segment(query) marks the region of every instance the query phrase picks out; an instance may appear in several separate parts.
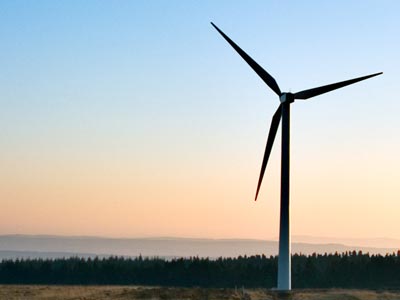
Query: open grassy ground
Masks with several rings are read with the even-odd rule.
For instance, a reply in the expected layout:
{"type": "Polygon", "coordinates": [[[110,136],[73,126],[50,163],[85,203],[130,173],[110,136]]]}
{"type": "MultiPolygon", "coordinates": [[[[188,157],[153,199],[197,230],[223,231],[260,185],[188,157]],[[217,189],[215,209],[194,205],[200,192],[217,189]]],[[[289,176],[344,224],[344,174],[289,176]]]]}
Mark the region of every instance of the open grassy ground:
{"type": "Polygon", "coordinates": [[[365,290],[318,289],[314,290],[295,290],[288,294],[284,294],[269,290],[261,289],[251,289],[242,291],[242,289],[218,289],[184,288],[146,287],[128,286],[53,286],[15,285],[0,285],[0,300],[17,300],[28,299],[35,300],[39,299],[54,300],[64,299],[71,300],[101,300],[116,299],[120,300],[135,299],[158,299],[162,300],[175,299],[212,300],[220,299],[225,300],[235,299],[236,300],[288,299],[299,300],[367,300],[389,300],[396,299],[400,300],[400,290],[381,291],[365,290]]]}

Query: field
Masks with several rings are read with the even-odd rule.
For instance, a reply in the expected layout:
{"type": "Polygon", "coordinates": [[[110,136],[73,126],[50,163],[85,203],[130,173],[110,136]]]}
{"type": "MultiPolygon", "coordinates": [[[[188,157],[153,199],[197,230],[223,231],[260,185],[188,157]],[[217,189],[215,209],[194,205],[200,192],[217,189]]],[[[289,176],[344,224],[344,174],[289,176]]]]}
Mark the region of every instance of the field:
{"type": "Polygon", "coordinates": [[[100,300],[117,299],[121,300],[136,299],[158,299],[162,300],[175,299],[214,300],[220,299],[223,300],[260,300],[277,299],[310,300],[359,300],[389,300],[396,299],[400,300],[400,290],[381,291],[365,290],[318,289],[312,290],[296,290],[287,294],[283,294],[275,291],[260,289],[218,289],[184,288],[148,287],[126,286],[63,286],[19,285],[0,285],[0,300],[17,300],[27,299],[36,300],[40,299],[53,300],[63,299],[72,300],[100,300]]]}

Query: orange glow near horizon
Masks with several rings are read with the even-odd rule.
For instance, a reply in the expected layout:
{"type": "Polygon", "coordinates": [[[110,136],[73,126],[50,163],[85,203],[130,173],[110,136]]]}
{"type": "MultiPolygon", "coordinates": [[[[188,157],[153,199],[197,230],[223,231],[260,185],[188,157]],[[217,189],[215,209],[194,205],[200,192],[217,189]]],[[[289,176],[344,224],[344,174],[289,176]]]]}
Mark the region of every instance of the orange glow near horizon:
{"type": "MultiPolygon", "coordinates": [[[[275,150],[258,201],[253,201],[257,170],[246,165],[246,161],[237,161],[230,167],[226,157],[219,161],[198,164],[180,165],[171,163],[146,168],[143,164],[98,164],[63,162],[28,166],[15,164],[1,170],[2,187],[0,191],[2,206],[0,213],[0,234],[41,234],[86,235],[117,237],[148,237],[155,236],[270,239],[278,237],[279,209],[279,150],[275,150]]],[[[363,167],[364,161],[353,157],[352,163],[347,165],[346,172],[342,172],[342,166],[335,161],[325,162],[323,156],[314,156],[315,164],[301,162],[298,155],[293,155],[291,199],[292,234],[301,235],[364,238],[383,237],[400,238],[399,231],[395,225],[400,204],[391,194],[396,186],[395,182],[380,182],[376,180],[384,171],[377,166],[363,167]]],[[[258,167],[256,160],[249,160],[249,165],[258,167]]]]}

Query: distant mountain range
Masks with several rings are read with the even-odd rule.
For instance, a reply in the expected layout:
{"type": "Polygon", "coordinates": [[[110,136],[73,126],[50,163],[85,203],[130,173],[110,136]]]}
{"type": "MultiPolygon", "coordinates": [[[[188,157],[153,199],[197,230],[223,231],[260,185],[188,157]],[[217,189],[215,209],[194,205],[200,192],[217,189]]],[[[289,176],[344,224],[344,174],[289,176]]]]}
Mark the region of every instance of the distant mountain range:
{"type": "MultiPolygon", "coordinates": [[[[278,254],[278,241],[247,239],[204,239],[182,238],[118,238],[66,236],[32,235],[0,235],[0,259],[33,258],[52,258],[78,256],[83,257],[93,257],[97,256],[104,257],[112,255],[135,257],[141,255],[145,257],[152,257],[156,256],[166,258],[198,256],[214,258],[221,257],[233,257],[247,255],[264,254],[268,256],[278,254]]],[[[292,253],[310,254],[315,253],[329,253],[359,250],[373,254],[383,254],[395,252],[400,248],[400,240],[390,239],[346,239],[322,238],[302,236],[293,236],[292,241],[292,253]]]]}
{"type": "Polygon", "coordinates": [[[306,236],[304,235],[292,236],[292,242],[297,242],[317,244],[330,244],[328,243],[341,244],[351,246],[363,247],[382,248],[395,248],[400,249],[400,239],[380,238],[371,238],[365,239],[357,238],[359,239],[351,238],[342,238],[322,237],[306,236]]]}

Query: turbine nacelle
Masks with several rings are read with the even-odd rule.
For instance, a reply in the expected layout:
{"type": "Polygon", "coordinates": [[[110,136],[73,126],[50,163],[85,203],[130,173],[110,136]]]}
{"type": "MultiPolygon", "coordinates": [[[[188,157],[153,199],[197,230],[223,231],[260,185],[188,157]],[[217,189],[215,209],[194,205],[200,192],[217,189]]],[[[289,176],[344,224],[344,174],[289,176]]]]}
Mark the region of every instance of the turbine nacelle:
{"type": "Polygon", "coordinates": [[[295,95],[294,94],[289,92],[290,93],[283,93],[279,96],[280,100],[280,101],[282,104],[286,102],[293,103],[295,99],[295,95]]]}

